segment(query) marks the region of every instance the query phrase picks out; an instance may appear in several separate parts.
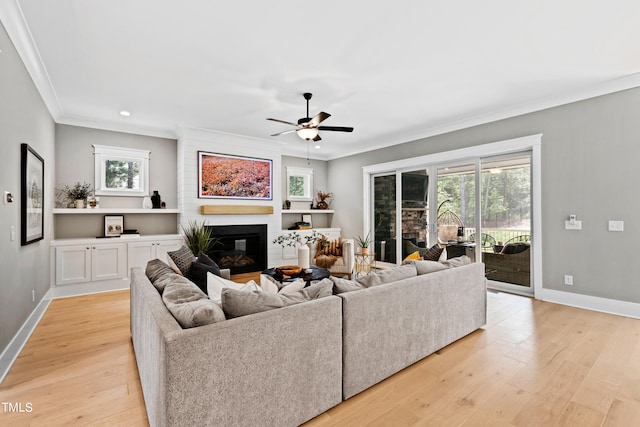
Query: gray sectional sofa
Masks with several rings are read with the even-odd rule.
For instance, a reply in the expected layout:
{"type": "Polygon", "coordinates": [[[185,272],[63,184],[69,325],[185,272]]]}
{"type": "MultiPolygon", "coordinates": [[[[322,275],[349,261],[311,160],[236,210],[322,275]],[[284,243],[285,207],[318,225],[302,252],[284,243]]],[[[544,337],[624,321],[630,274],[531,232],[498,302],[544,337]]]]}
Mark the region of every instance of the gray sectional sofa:
{"type": "Polygon", "coordinates": [[[131,332],[150,426],[206,425],[211,426],[295,426],[304,422],[449,344],[486,324],[486,289],[483,264],[472,264],[413,277],[299,304],[189,329],[182,329],[164,305],[160,295],[140,268],[131,269],[131,332]]]}

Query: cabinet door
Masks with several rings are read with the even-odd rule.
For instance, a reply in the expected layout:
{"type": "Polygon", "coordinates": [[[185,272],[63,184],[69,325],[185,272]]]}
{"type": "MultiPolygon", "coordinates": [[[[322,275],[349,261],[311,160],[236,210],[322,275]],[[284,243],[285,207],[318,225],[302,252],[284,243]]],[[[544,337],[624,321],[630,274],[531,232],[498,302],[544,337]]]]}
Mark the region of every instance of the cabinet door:
{"type": "Polygon", "coordinates": [[[115,243],[113,244],[96,244],[92,245],[92,258],[91,263],[92,269],[91,280],[93,281],[122,278],[127,277],[127,268],[126,243],[115,243]]]}
{"type": "Polygon", "coordinates": [[[155,254],[154,258],[158,258],[167,264],[167,252],[175,251],[181,248],[184,243],[184,240],[164,240],[156,242],[155,250],[155,254]]]}
{"type": "Polygon", "coordinates": [[[155,242],[129,242],[127,250],[128,266],[128,270],[134,267],[140,267],[145,270],[147,262],[155,257],[156,246],[155,242]]]}
{"type": "Polygon", "coordinates": [[[56,248],[56,285],[64,285],[76,283],[87,282],[91,280],[91,245],[74,245],[72,246],[62,246],[56,248]]]}

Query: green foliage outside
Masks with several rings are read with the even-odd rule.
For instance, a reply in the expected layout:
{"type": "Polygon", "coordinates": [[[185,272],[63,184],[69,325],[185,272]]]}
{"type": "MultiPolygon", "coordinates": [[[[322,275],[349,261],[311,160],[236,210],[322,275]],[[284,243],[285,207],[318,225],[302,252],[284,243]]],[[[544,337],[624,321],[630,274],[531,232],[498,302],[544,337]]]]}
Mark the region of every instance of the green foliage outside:
{"type": "Polygon", "coordinates": [[[304,177],[300,176],[289,176],[289,196],[295,196],[304,197],[305,193],[304,182],[305,182],[304,177]]]}
{"type": "MultiPolygon", "coordinates": [[[[529,228],[530,212],[530,166],[521,166],[521,167],[502,169],[500,173],[492,173],[488,170],[481,173],[481,195],[483,202],[482,208],[483,228],[516,228],[522,225],[529,228]]],[[[438,203],[448,199],[451,201],[442,206],[440,213],[448,209],[459,215],[467,227],[476,227],[475,214],[475,187],[474,172],[438,176],[438,203]]]]}
{"type": "Polygon", "coordinates": [[[107,188],[121,188],[134,189],[139,187],[139,164],[136,162],[131,162],[115,160],[107,160],[105,164],[106,184],[107,188]]]}

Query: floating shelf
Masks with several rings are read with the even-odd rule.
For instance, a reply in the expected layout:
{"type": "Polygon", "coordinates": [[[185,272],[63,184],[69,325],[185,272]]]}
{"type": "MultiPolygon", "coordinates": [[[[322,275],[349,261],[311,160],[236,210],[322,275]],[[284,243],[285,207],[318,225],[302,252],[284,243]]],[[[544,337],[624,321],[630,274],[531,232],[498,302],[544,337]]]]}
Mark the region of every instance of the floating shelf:
{"type": "Polygon", "coordinates": [[[53,208],[53,214],[104,214],[176,214],[180,213],[178,209],[153,209],[131,208],[86,208],[82,209],[70,208],[53,208]]]}
{"type": "Polygon", "coordinates": [[[258,215],[262,214],[263,215],[273,214],[274,210],[273,206],[236,205],[202,205],[200,211],[202,215],[250,215],[254,214],[258,215]]]}
{"type": "Polygon", "coordinates": [[[336,211],[327,209],[326,210],[320,209],[290,209],[288,210],[281,210],[282,214],[332,214],[336,211]]]}

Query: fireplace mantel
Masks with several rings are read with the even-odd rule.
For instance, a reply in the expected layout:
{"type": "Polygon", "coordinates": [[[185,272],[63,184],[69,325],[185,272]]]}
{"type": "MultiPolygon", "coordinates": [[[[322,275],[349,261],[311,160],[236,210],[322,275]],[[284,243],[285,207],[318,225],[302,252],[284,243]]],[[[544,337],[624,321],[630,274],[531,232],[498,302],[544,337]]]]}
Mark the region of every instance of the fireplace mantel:
{"type": "Polygon", "coordinates": [[[250,214],[264,215],[273,214],[274,210],[273,206],[237,205],[202,205],[200,210],[202,215],[234,215],[243,214],[252,215],[250,214]]]}

